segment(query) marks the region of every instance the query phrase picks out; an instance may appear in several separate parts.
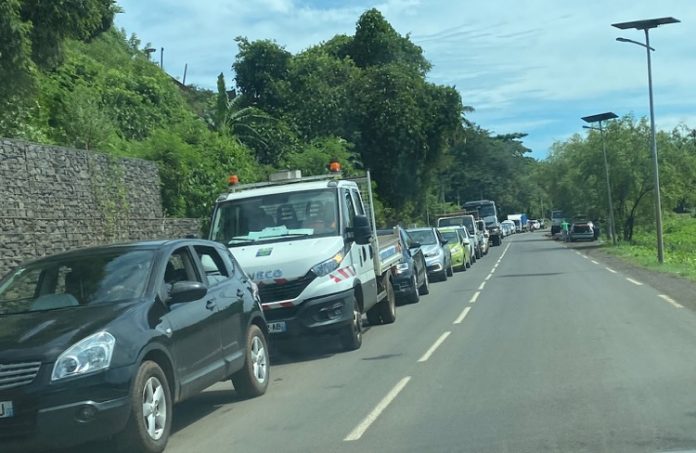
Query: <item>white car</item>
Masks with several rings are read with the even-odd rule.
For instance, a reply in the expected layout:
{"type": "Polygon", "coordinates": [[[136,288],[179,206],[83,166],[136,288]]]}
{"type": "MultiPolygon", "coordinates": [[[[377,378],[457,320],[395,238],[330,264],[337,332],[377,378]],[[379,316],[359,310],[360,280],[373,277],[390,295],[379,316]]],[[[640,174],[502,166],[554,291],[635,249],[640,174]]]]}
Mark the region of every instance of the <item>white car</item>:
{"type": "Polygon", "coordinates": [[[513,234],[516,232],[516,228],[515,223],[511,220],[504,220],[501,224],[501,228],[503,228],[505,236],[513,234]]]}

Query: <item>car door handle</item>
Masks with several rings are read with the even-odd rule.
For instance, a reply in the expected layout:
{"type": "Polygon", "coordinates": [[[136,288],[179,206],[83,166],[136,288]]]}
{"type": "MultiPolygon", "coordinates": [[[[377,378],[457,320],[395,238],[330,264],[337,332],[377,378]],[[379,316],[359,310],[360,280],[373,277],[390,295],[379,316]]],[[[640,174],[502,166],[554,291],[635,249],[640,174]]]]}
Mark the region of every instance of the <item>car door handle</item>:
{"type": "Polygon", "coordinates": [[[216,304],[215,300],[208,300],[206,303],[206,309],[210,310],[214,310],[216,306],[216,304]]]}

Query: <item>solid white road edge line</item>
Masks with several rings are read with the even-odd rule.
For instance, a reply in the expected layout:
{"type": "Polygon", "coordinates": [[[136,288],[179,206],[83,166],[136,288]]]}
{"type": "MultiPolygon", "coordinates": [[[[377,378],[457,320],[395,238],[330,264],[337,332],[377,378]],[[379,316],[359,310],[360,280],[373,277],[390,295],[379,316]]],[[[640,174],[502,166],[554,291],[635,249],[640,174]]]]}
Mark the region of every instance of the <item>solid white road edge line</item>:
{"type": "Polygon", "coordinates": [[[455,320],[453,324],[460,324],[464,319],[467,315],[471,308],[471,306],[468,306],[464,308],[464,309],[457,319],[455,320]]]}
{"type": "Polygon", "coordinates": [[[612,273],[616,274],[618,272],[608,267],[604,267],[607,268],[605,269],[612,273]]]}
{"type": "Polygon", "coordinates": [[[344,441],[354,441],[360,439],[365,432],[404,388],[410,380],[412,376],[407,376],[400,380],[366,417],[350,434],[344,438],[344,441]]]}
{"type": "Polygon", "coordinates": [[[658,295],[658,296],[672,305],[676,308],[684,308],[684,306],[678,303],[668,296],[663,294],[658,295]]]}
{"type": "Polygon", "coordinates": [[[626,280],[638,286],[640,286],[644,284],[640,282],[629,277],[626,277],[626,280]]]}
{"type": "Polygon", "coordinates": [[[475,303],[478,298],[480,294],[480,291],[476,291],[478,292],[474,293],[469,302],[473,304],[474,303],[475,303]]]}
{"type": "Polygon", "coordinates": [[[417,362],[424,362],[428,360],[439,346],[440,346],[451,333],[451,331],[445,331],[435,342],[417,362]]]}

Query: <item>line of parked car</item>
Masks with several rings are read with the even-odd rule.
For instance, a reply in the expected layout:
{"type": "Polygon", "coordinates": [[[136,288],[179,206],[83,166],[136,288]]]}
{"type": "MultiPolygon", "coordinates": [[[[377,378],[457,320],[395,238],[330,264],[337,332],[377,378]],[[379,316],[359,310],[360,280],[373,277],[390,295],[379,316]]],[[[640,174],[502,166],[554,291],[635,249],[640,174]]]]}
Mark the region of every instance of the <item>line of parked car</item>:
{"type": "Polygon", "coordinates": [[[0,280],[0,452],[72,446],[109,437],[125,451],[159,453],[165,449],[172,426],[173,405],[220,381],[230,379],[238,395],[246,399],[264,394],[270,381],[269,340],[279,343],[297,336],[335,336],[344,351],[361,348],[364,316],[372,326],[396,322],[396,302],[418,302],[429,290],[430,281],[449,279],[457,270],[465,271],[488,252],[489,242],[501,243],[496,218],[488,224],[470,214],[450,218],[446,226],[376,231],[369,171],[364,179],[344,179],[340,174],[302,178],[299,172],[286,172],[263,183],[236,185],[218,198],[212,217],[209,239],[146,241],[69,251],[23,264],[0,280]]]}

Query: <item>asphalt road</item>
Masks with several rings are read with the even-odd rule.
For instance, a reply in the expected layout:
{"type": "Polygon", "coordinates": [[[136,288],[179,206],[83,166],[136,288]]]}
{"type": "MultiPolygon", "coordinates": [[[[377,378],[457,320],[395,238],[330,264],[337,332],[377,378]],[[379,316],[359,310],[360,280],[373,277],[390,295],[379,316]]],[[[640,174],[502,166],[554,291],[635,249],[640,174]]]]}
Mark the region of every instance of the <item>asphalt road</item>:
{"type": "Polygon", "coordinates": [[[305,342],[298,353],[275,356],[268,394],[245,402],[237,398],[230,383],[221,383],[175,408],[175,430],[166,452],[339,452],[368,451],[391,452],[571,452],[644,452],[696,450],[696,313],[637,279],[610,268],[537,232],[511,236],[466,272],[457,273],[446,282],[431,284],[431,293],[417,304],[398,307],[396,324],[369,328],[361,350],[343,354],[332,340],[305,342]]]}

